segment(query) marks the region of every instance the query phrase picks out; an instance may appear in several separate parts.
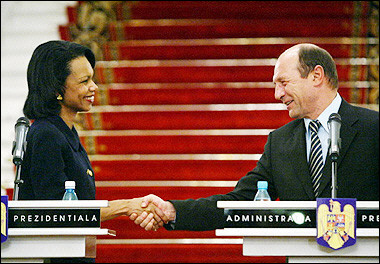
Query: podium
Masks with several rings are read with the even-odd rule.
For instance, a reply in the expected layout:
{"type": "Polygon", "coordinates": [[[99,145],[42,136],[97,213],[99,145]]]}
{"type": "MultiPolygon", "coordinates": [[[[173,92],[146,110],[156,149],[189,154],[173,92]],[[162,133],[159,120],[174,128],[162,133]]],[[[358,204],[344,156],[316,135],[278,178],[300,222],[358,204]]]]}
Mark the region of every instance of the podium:
{"type": "Polygon", "coordinates": [[[8,201],[8,229],[7,240],[1,244],[1,263],[14,262],[42,262],[47,258],[69,258],[84,257],[95,258],[96,254],[96,235],[114,235],[113,230],[103,229],[100,228],[100,208],[108,206],[108,200],[86,200],[70,201],[48,200],[35,200],[31,201],[8,201]]]}
{"type": "Polygon", "coordinates": [[[379,201],[356,201],[357,216],[356,243],[351,246],[336,250],[325,247],[318,244],[316,239],[317,235],[316,222],[316,201],[262,201],[258,202],[252,201],[218,201],[217,206],[224,209],[225,213],[225,228],[216,230],[216,236],[243,236],[243,255],[248,256],[286,256],[289,263],[315,263],[319,262],[332,263],[336,262],[347,263],[356,263],[360,262],[373,263],[379,263],[379,201]]]}

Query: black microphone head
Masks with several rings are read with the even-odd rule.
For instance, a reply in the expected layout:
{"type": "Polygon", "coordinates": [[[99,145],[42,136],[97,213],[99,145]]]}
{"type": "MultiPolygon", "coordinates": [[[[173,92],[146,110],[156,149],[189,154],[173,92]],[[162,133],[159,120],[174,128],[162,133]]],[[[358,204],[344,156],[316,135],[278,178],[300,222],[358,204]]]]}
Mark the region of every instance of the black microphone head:
{"type": "Polygon", "coordinates": [[[29,126],[30,124],[30,120],[28,118],[24,117],[22,117],[18,118],[18,119],[15,126],[16,127],[19,125],[25,124],[23,125],[29,126]]]}
{"type": "Polygon", "coordinates": [[[13,156],[13,162],[15,165],[19,165],[22,163],[24,151],[26,150],[26,135],[30,126],[30,123],[28,118],[24,117],[20,117],[17,121],[16,125],[15,126],[15,140],[13,144],[12,152],[13,156]]]}
{"type": "Polygon", "coordinates": [[[341,123],[341,116],[337,113],[332,113],[329,118],[328,123],[330,123],[332,121],[336,121],[340,123],[341,123]]]}
{"type": "Polygon", "coordinates": [[[332,113],[329,118],[328,122],[329,130],[329,140],[331,159],[334,161],[336,161],[339,155],[340,146],[341,142],[340,136],[341,118],[339,114],[337,113],[332,113]]]}

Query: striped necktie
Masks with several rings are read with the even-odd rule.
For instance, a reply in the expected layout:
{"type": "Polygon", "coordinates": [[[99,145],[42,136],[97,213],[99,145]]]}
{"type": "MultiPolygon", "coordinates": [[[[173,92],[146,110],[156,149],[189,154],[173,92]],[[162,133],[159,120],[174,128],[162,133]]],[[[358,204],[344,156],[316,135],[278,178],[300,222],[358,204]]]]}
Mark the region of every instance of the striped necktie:
{"type": "Polygon", "coordinates": [[[322,178],[323,161],[322,146],[320,140],[318,136],[318,131],[321,124],[318,120],[314,120],[310,122],[309,126],[311,134],[311,145],[309,161],[309,169],[312,181],[313,189],[316,197],[318,197],[318,189],[320,184],[321,176],[322,178]]]}

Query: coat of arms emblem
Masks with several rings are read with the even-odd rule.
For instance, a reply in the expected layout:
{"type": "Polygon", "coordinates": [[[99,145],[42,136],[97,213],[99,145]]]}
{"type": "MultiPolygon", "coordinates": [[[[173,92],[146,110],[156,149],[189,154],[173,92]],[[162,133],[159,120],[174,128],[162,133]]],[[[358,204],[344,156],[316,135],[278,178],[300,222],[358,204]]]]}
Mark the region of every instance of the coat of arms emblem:
{"type": "Polygon", "coordinates": [[[356,199],[317,198],[317,243],[323,246],[336,250],[356,244],[356,199]]]}
{"type": "Polygon", "coordinates": [[[1,196],[1,243],[5,242],[7,240],[8,236],[8,196],[4,195],[6,196],[1,196]]]}

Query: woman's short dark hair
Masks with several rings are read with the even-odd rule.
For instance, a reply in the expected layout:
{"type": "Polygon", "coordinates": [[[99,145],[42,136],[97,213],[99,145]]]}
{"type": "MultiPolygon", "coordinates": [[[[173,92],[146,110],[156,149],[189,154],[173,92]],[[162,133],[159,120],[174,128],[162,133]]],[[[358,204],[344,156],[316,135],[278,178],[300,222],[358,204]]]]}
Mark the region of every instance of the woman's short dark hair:
{"type": "Polygon", "coordinates": [[[299,68],[298,68],[302,78],[306,78],[310,72],[314,70],[315,66],[319,65],[323,67],[326,76],[329,82],[333,88],[338,89],[338,76],[337,72],[336,65],[331,55],[325,50],[317,46],[313,45],[302,45],[299,50],[299,68]]]}
{"type": "Polygon", "coordinates": [[[70,74],[70,62],[79,57],[84,56],[88,59],[93,69],[95,66],[95,57],[93,52],[88,48],[82,45],[72,42],[57,40],[49,41],[38,46],[34,51],[28,66],[27,72],[28,92],[27,98],[24,105],[23,111],[26,117],[33,119],[55,115],[60,114],[61,106],[56,98],[59,93],[63,98],[65,91],[65,83],[67,78],[70,74]]]}

